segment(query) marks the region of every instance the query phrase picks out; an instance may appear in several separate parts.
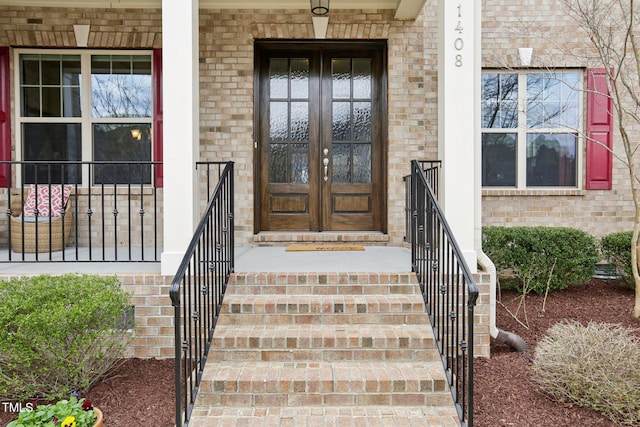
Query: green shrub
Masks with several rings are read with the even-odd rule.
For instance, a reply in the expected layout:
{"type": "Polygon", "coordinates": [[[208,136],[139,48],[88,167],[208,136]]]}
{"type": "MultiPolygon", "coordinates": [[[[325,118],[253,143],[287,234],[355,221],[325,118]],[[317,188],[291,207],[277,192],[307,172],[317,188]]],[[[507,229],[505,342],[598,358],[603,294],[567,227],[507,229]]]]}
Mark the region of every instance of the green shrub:
{"type": "Polygon", "coordinates": [[[618,424],[640,425],[640,366],[637,362],[640,358],[640,340],[620,325],[593,323],[583,326],[575,322],[562,322],[551,327],[544,338],[538,342],[535,350],[532,379],[540,386],[541,391],[557,401],[575,404],[596,410],[618,424]]]}
{"type": "Polygon", "coordinates": [[[615,270],[614,272],[620,274],[624,282],[629,285],[633,285],[634,281],[631,266],[631,243],[633,232],[623,232],[613,233],[603,236],[600,241],[601,254],[605,257],[615,270]]]}
{"type": "Polygon", "coordinates": [[[123,313],[128,307],[130,295],[122,290],[117,278],[88,275],[75,275],[53,276],[43,275],[0,282],[0,324],[4,326],[0,330],[0,396],[10,399],[25,400],[35,397],[54,400],[69,396],[73,391],[84,392],[99,379],[109,372],[123,356],[128,342],[128,332],[120,327],[123,313]]]}
{"type": "Polygon", "coordinates": [[[483,232],[483,250],[489,256],[496,266],[500,279],[504,282],[511,278],[516,288],[521,291],[526,284],[528,291],[540,294],[545,292],[548,286],[549,290],[563,289],[573,285],[580,285],[589,281],[595,271],[595,265],[599,258],[595,238],[582,231],[570,228],[552,227],[484,227],[483,232]]]}

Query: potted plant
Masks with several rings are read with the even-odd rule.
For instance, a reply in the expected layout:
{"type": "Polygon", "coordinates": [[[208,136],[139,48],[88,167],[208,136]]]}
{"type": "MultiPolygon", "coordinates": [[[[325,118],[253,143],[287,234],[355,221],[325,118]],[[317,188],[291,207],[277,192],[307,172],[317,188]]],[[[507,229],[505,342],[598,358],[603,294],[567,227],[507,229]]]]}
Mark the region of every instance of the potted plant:
{"type": "Polygon", "coordinates": [[[102,427],[103,423],[103,416],[101,411],[93,406],[89,401],[72,396],[69,400],[60,400],[53,404],[39,405],[36,402],[26,410],[21,411],[18,418],[7,425],[7,427],[102,427]]]}

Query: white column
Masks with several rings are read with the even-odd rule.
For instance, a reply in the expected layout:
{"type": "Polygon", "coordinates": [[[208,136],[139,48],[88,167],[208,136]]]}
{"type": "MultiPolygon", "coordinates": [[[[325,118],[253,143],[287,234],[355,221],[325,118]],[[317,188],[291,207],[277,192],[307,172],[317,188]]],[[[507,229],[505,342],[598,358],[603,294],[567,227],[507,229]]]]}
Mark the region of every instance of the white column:
{"type": "Polygon", "coordinates": [[[163,103],[164,110],[163,147],[164,171],[164,202],[163,216],[164,248],[161,258],[161,274],[166,275],[174,275],[184,255],[197,224],[197,189],[195,171],[195,163],[199,156],[199,85],[198,0],[162,0],[163,103]]]}
{"type": "Polygon", "coordinates": [[[474,226],[475,210],[477,206],[475,176],[475,147],[480,144],[477,123],[479,106],[480,62],[480,45],[476,42],[480,39],[479,4],[476,0],[439,1],[439,59],[438,63],[439,105],[438,131],[439,139],[439,157],[443,161],[441,173],[441,200],[447,220],[472,272],[477,272],[477,255],[474,243],[474,226]]]}

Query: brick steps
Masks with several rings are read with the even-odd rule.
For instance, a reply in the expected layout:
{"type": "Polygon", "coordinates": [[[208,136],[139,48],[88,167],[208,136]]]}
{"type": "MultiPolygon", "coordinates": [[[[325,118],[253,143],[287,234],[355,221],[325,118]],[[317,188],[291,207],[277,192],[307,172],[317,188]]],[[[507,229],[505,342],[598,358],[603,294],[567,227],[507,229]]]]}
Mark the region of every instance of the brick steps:
{"type": "Polygon", "coordinates": [[[198,403],[219,406],[317,406],[321,405],[340,406],[394,405],[398,406],[443,405],[451,403],[451,395],[446,386],[446,380],[440,362],[402,362],[221,362],[210,364],[203,377],[198,403]]]}
{"type": "Polygon", "coordinates": [[[237,273],[233,275],[227,291],[227,295],[332,295],[401,295],[420,294],[413,274],[408,272],[391,273],[387,272],[379,273],[364,272],[340,273],[310,273],[306,272],[282,273],[250,273],[237,273]]]}
{"type": "Polygon", "coordinates": [[[376,313],[396,313],[400,312],[423,313],[424,304],[420,298],[413,295],[301,295],[270,296],[256,295],[252,296],[246,295],[231,295],[226,296],[222,309],[222,313],[241,314],[351,314],[376,313]]]}
{"type": "Polygon", "coordinates": [[[359,296],[347,295],[312,295],[308,296],[292,295],[259,295],[255,296],[241,295],[228,295],[223,302],[221,312],[230,315],[220,317],[218,325],[229,324],[309,324],[414,324],[423,325],[428,323],[428,318],[424,311],[424,305],[419,295],[363,295],[359,296]]]}
{"type": "Polygon", "coordinates": [[[401,427],[455,427],[460,425],[457,419],[457,413],[453,407],[424,406],[418,407],[405,406],[401,407],[386,406],[332,407],[325,406],[321,407],[271,407],[249,408],[225,407],[195,408],[189,427],[269,427],[273,426],[292,427],[302,426],[315,427],[336,426],[401,427]]]}
{"type": "Polygon", "coordinates": [[[357,425],[373,425],[458,426],[457,416],[415,276],[408,273],[245,273],[233,275],[222,305],[190,426],[232,425],[306,425],[311,426],[344,425],[340,419],[359,420],[357,425]]]}
{"type": "Polygon", "coordinates": [[[218,325],[212,343],[212,349],[208,357],[213,360],[260,361],[272,360],[277,361],[331,361],[348,360],[371,361],[397,360],[414,361],[433,360],[439,356],[434,344],[432,328],[426,325],[418,325],[408,328],[404,325],[245,325],[238,326],[226,325],[218,325]]]}

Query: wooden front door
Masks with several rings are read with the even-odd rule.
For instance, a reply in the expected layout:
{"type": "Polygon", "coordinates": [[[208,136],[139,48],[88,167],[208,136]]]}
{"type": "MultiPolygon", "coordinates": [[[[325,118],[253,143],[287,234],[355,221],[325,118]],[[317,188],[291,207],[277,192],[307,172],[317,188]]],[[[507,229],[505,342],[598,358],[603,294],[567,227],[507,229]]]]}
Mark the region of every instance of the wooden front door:
{"type": "Polygon", "coordinates": [[[386,81],[383,45],[378,43],[346,44],[295,43],[290,44],[263,42],[256,45],[257,94],[256,105],[257,115],[256,168],[259,196],[257,200],[256,231],[386,231],[385,165],[386,161],[386,119],[385,115],[386,81]]]}

